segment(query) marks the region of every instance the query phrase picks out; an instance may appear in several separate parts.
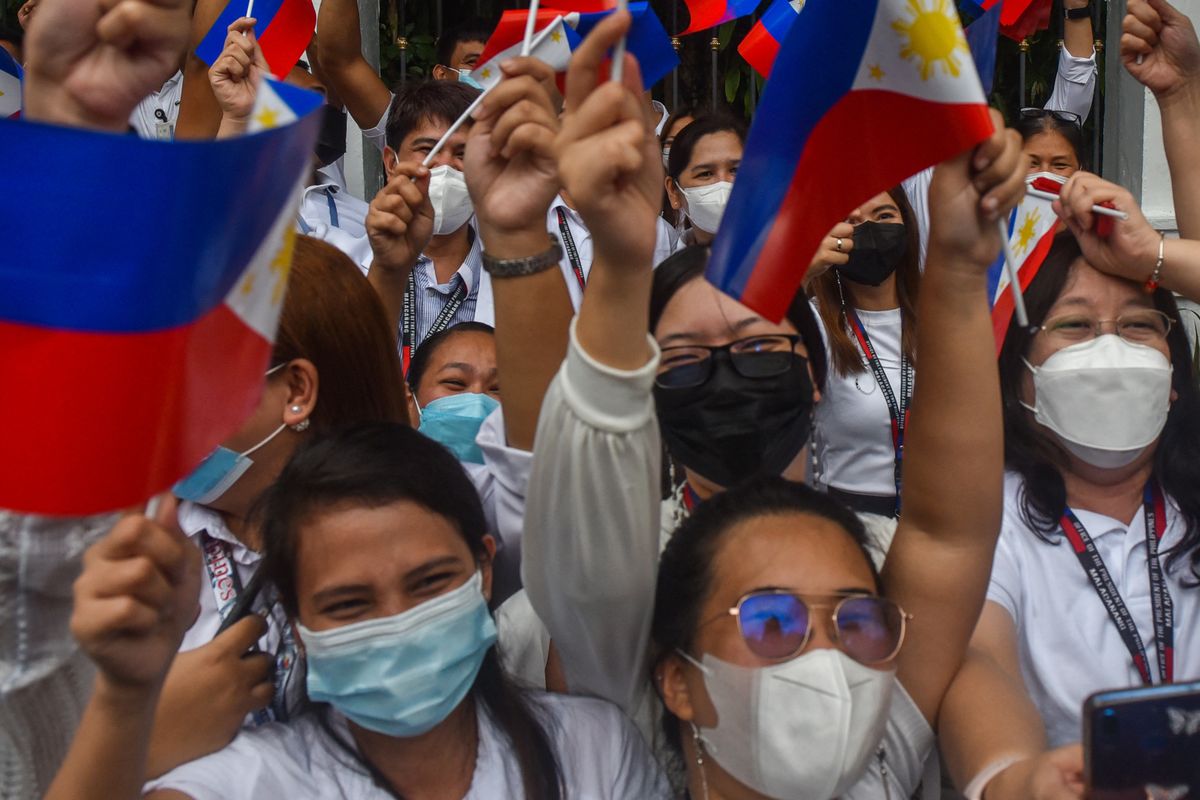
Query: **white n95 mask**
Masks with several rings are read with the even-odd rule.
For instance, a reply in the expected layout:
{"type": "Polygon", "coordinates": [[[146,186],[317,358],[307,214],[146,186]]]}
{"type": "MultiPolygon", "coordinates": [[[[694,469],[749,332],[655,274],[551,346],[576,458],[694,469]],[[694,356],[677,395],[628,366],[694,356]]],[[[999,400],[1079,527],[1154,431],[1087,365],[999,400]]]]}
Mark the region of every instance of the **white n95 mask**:
{"type": "Polygon", "coordinates": [[[896,673],[863,666],[837,649],[818,649],[784,663],[762,668],[749,668],[730,664],[705,653],[701,664],[685,654],[680,654],[703,671],[705,686],[718,716],[716,728],[697,728],[706,752],[727,772],[744,785],[777,800],[827,800],[845,792],[861,778],[884,735],[896,673]]]}
{"type": "Polygon", "coordinates": [[[715,234],[728,204],[733,184],[727,181],[723,181],[698,187],[684,188],[677,185],[684,198],[684,212],[696,228],[707,233],[715,234]]]}
{"type": "Polygon", "coordinates": [[[442,165],[432,169],[429,184],[429,197],[434,213],[433,235],[442,235],[456,231],[469,220],[473,213],[473,208],[463,173],[449,165],[442,165]]]}
{"type": "Polygon", "coordinates": [[[1033,375],[1035,406],[1022,405],[1035,414],[1036,421],[1053,432],[1067,450],[1082,460],[1098,468],[1113,469],[1129,465],[1158,438],[1165,425],[1170,405],[1172,367],[1166,356],[1152,347],[1131,343],[1114,334],[1106,334],[1062,349],[1053,354],[1038,368],[1024,362],[1033,375]]]}

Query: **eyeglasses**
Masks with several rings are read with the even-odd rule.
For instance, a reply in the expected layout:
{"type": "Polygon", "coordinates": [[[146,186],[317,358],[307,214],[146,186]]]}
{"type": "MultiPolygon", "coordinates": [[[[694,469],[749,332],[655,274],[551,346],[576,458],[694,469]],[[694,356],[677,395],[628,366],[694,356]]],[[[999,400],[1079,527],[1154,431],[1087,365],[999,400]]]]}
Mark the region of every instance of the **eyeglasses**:
{"type": "Polygon", "coordinates": [[[664,348],[655,382],[660,388],[675,389],[692,388],[704,384],[711,376],[714,355],[726,353],[737,373],[747,378],[764,378],[777,376],[787,372],[800,337],[794,334],[773,334],[745,338],[720,346],[690,345],[664,348]]]}
{"type": "Polygon", "coordinates": [[[815,612],[827,608],[832,609],[829,619],[833,623],[831,637],[839,649],[858,662],[869,666],[889,661],[899,652],[905,636],[907,621],[912,618],[895,602],[882,597],[858,594],[818,596],[806,596],[784,591],[756,591],[743,596],[737,604],[712,621],[728,614],[737,617],[740,634],[750,651],[758,657],[774,661],[788,660],[802,651],[811,637],[813,620],[821,618],[815,612]]]}
{"type": "Polygon", "coordinates": [[[1048,116],[1052,117],[1058,121],[1078,127],[1082,127],[1082,119],[1079,115],[1072,112],[1033,107],[1026,107],[1019,110],[1020,116],[1024,119],[1039,119],[1048,116]]]}
{"type": "Polygon", "coordinates": [[[1091,340],[1102,334],[1105,324],[1113,323],[1118,336],[1128,342],[1136,344],[1154,344],[1165,340],[1172,326],[1172,319],[1163,312],[1151,308],[1123,314],[1114,320],[1103,320],[1083,314],[1067,314],[1050,319],[1039,329],[1048,336],[1063,343],[1077,343],[1091,340]]]}

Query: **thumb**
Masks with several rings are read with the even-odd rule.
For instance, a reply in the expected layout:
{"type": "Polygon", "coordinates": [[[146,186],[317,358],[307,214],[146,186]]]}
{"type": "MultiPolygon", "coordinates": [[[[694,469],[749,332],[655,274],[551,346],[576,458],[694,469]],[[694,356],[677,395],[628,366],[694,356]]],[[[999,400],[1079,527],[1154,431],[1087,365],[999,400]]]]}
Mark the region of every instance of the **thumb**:
{"type": "Polygon", "coordinates": [[[1188,18],[1180,12],[1173,6],[1165,0],[1148,0],[1148,4],[1157,12],[1165,24],[1172,24],[1188,18]]]}
{"type": "Polygon", "coordinates": [[[257,614],[249,614],[218,635],[214,640],[214,644],[218,644],[222,654],[240,658],[244,654],[267,632],[267,623],[257,614]]]}

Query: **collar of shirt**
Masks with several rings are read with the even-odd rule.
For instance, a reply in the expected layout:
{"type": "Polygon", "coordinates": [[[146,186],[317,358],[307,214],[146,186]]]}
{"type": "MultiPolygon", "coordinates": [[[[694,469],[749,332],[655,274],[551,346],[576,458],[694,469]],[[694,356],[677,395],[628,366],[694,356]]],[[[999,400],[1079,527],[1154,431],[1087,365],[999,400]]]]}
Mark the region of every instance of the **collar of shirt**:
{"type": "MultiPolygon", "coordinates": [[[[1124,549],[1127,553],[1145,544],[1145,514],[1144,507],[1140,505],[1130,522],[1123,522],[1117,519],[1094,512],[1071,508],[1094,541],[1114,536],[1126,536],[1124,549]]],[[[1171,497],[1165,497],[1167,524],[1159,549],[1160,554],[1176,545],[1183,535],[1179,508],[1171,497]]]]}
{"type": "Polygon", "coordinates": [[[422,270],[427,277],[430,287],[443,294],[448,294],[452,292],[454,285],[454,277],[458,277],[464,282],[468,296],[478,283],[482,267],[480,239],[473,226],[470,230],[471,246],[465,259],[456,272],[446,284],[438,284],[433,259],[423,254],[419,258],[413,270],[422,270]]]}
{"type": "Polygon", "coordinates": [[[590,240],[590,232],[578,211],[569,206],[560,195],[556,195],[548,211],[547,217],[549,229],[559,235],[557,209],[563,209],[568,225],[574,238],[578,241],[590,240]]]}
{"type": "Polygon", "coordinates": [[[211,538],[219,540],[229,545],[231,556],[235,562],[244,566],[255,566],[261,559],[261,554],[248,548],[229,530],[221,516],[213,510],[189,501],[184,501],[179,504],[177,517],[180,528],[188,537],[199,544],[199,534],[205,531],[211,538]]]}

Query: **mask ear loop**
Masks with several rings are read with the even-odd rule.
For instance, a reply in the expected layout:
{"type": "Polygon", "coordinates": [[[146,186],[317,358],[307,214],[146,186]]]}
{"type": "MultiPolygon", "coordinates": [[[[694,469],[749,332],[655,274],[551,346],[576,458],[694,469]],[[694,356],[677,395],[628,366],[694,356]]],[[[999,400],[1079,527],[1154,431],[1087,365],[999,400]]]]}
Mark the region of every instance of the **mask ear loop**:
{"type": "Polygon", "coordinates": [[[700,772],[701,782],[704,800],[708,800],[708,790],[705,765],[703,742],[698,728],[694,722],[689,722],[692,731],[693,745],[696,755],[696,762],[700,772]]]}

